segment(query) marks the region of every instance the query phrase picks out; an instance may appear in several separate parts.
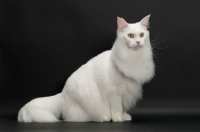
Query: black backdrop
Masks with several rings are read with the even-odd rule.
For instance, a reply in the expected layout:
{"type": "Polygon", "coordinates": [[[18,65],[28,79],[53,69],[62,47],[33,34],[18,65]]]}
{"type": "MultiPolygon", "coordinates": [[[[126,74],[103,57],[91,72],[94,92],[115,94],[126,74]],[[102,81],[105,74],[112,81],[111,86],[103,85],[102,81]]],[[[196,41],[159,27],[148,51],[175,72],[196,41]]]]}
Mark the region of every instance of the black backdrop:
{"type": "Polygon", "coordinates": [[[198,1],[180,0],[166,1],[156,0],[152,1],[142,0],[110,0],[106,1],[82,0],[61,0],[57,1],[49,0],[35,0],[31,1],[23,0],[0,0],[0,82],[0,100],[19,100],[23,99],[28,100],[38,97],[53,95],[61,91],[67,78],[79,67],[91,58],[100,53],[111,48],[116,36],[116,24],[117,16],[122,17],[130,23],[136,22],[142,19],[145,15],[151,14],[150,23],[150,29],[152,44],[154,49],[156,68],[156,76],[152,81],[144,86],[144,100],[153,99],[159,100],[170,99],[179,99],[199,101],[200,88],[200,36],[200,20],[199,16],[200,10],[198,1]]]}

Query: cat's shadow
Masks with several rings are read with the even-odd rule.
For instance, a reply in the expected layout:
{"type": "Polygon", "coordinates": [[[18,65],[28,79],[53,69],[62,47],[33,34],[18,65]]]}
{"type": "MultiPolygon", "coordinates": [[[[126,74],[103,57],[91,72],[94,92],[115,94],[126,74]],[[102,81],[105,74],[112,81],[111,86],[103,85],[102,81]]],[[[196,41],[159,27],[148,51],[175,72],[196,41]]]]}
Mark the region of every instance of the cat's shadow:
{"type": "MultiPolygon", "coordinates": [[[[192,115],[186,114],[182,115],[176,114],[178,115],[174,114],[154,114],[152,115],[131,115],[132,117],[132,121],[125,121],[125,123],[145,123],[152,122],[150,123],[157,122],[166,122],[172,120],[179,120],[192,119],[196,119],[200,120],[200,115],[192,115]]],[[[7,115],[2,115],[1,114],[0,119],[10,121],[16,121],[17,123],[17,114],[5,114],[7,115]]],[[[113,123],[111,120],[110,123],[113,123]]],[[[96,122],[92,122],[90,123],[94,123],[96,122]]],[[[62,120],[61,122],[63,122],[62,120]]],[[[108,121],[107,123],[109,123],[108,121]]]]}

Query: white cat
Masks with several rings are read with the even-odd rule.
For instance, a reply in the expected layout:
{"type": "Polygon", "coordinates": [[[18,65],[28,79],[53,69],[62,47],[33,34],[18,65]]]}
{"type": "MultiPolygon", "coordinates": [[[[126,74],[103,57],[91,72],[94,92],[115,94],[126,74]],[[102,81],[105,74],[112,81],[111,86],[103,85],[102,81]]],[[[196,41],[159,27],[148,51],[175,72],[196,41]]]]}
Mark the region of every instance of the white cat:
{"type": "Polygon", "coordinates": [[[149,37],[148,24],[150,16],[149,14],[139,22],[133,24],[129,24],[122,18],[117,19],[118,28],[117,31],[117,37],[112,49],[104,52],[93,58],[83,65],[68,78],[62,92],[54,96],[34,99],[21,108],[18,115],[18,121],[23,122],[57,122],[61,119],[65,121],[78,122],[85,122],[92,121],[103,122],[112,120],[114,122],[122,122],[127,120],[131,120],[131,116],[126,112],[136,104],[137,100],[142,98],[142,84],[150,80],[154,75],[154,64],[152,54],[152,50],[149,37]]]}

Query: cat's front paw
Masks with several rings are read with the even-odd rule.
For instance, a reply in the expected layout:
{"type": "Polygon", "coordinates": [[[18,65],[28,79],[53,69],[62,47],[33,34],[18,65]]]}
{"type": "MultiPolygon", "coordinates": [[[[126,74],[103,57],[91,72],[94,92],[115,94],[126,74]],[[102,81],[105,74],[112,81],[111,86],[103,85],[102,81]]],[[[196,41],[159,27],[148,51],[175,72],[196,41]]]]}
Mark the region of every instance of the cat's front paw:
{"type": "Polygon", "coordinates": [[[111,121],[111,117],[106,115],[105,115],[101,117],[101,118],[95,121],[99,122],[107,122],[111,121]]]}
{"type": "Polygon", "coordinates": [[[123,115],[115,115],[117,116],[112,116],[112,121],[115,122],[123,122],[125,120],[123,115]]]}
{"type": "Polygon", "coordinates": [[[131,115],[127,113],[124,113],[123,115],[125,120],[127,121],[131,121],[132,119],[131,115]]]}

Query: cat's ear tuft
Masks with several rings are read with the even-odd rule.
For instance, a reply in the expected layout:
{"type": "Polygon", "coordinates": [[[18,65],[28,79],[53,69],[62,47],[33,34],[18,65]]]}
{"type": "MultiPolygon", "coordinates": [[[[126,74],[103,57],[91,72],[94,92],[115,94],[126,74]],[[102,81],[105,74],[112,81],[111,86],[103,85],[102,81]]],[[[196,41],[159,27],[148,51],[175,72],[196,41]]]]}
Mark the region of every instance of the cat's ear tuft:
{"type": "Polygon", "coordinates": [[[121,31],[125,28],[128,27],[128,24],[123,18],[117,17],[117,20],[118,30],[121,31]]]}
{"type": "Polygon", "coordinates": [[[146,27],[147,29],[149,27],[149,23],[150,15],[152,14],[149,15],[145,17],[140,21],[141,25],[146,27]]]}

